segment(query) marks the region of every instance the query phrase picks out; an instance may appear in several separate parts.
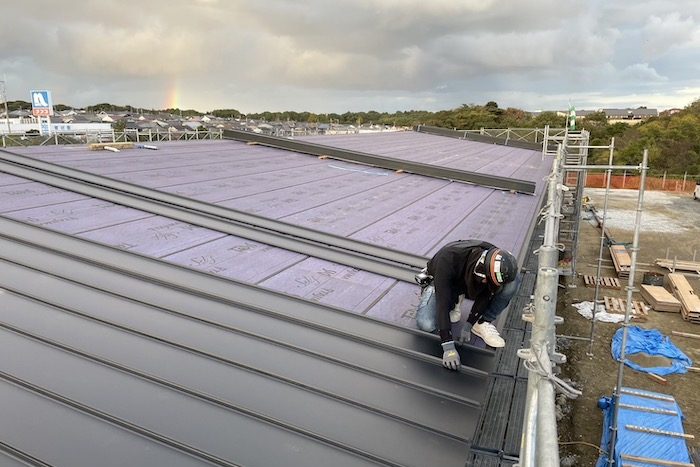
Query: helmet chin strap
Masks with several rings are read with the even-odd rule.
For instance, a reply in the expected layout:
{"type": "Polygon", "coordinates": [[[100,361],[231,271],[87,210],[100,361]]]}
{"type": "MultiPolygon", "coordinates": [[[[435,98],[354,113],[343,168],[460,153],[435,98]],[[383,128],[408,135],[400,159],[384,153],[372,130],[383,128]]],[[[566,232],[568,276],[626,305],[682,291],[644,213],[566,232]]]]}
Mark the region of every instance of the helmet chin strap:
{"type": "Polygon", "coordinates": [[[502,275],[500,270],[502,257],[500,249],[496,249],[492,254],[490,260],[489,269],[491,282],[496,286],[500,286],[503,281],[502,275]]]}

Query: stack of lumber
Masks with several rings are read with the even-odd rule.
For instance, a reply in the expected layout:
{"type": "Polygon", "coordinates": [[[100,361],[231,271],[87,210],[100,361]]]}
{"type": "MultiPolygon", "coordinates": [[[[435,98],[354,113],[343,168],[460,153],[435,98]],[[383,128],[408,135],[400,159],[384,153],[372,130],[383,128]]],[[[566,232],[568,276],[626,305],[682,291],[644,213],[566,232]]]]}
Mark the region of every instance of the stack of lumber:
{"type": "Polygon", "coordinates": [[[618,276],[621,278],[629,278],[629,274],[631,266],[631,259],[624,245],[611,245],[609,248],[613,263],[617,272],[618,276]]]}
{"type": "Polygon", "coordinates": [[[93,143],[88,146],[91,151],[99,150],[103,150],[106,146],[117,149],[130,149],[134,148],[134,142],[109,142],[107,143],[93,143]]]}
{"type": "Polygon", "coordinates": [[[601,288],[620,289],[621,287],[619,279],[614,277],[599,277],[596,282],[596,277],[591,275],[583,275],[584,283],[586,287],[595,287],[597,281],[598,282],[601,288]]]}
{"type": "MultiPolygon", "coordinates": [[[[616,297],[603,296],[607,313],[625,314],[627,303],[625,299],[615,298],[616,297]]],[[[630,320],[637,322],[643,322],[647,321],[648,313],[644,304],[640,301],[632,300],[632,306],[630,320]]]]}
{"type": "Polygon", "coordinates": [[[671,287],[675,296],[681,303],[681,313],[684,319],[696,323],[700,323],[700,299],[695,293],[685,277],[685,276],[679,273],[672,273],[667,276],[671,287]]]}
{"type": "Polygon", "coordinates": [[[641,287],[641,295],[654,310],[662,312],[680,312],[681,308],[681,302],[677,299],[668,291],[663,287],[642,284],[641,287]]]}
{"type": "Polygon", "coordinates": [[[659,258],[654,261],[659,266],[668,269],[672,271],[675,269],[700,273],[700,262],[691,261],[683,260],[677,260],[665,258],[659,258]]]}

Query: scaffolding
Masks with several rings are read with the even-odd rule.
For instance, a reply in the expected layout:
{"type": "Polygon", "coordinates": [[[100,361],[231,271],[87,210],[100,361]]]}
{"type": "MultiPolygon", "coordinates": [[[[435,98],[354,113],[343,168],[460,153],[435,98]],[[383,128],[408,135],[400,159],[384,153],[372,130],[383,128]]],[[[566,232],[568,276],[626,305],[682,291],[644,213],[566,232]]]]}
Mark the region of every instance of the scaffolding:
{"type": "MultiPolygon", "coordinates": [[[[559,466],[559,457],[556,428],[555,386],[574,397],[579,393],[554,375],[554,365],[566,363],[564,355],[556,352],[556,342],[555,325],[564,321],[556,315],[559,270],[558,265],[559,249],[557,245],[558,227],[560,219],[560,201],[564,186],[560,183],[562,168],[562,144],[558,143],[551,172],[548,178],[546,204],[541,213],[545,222],[543,245],[536,251],[538,258],[538,269],[533,302],[522,318],[533,325],[529,349],[519,349],[518,356],[523,359],[528,372],[528,380],[519,467],[552,466],[559,466]]],[[[548,151],[548,140],[544,141],[543,152],[548,151]]]]}
{"type": "MultiPolygon", "coordinates": [[[[555,392],[560,392],[569,397],[576,397],[580,392],[556,377],[557,366],[566,363],[565,356],[557,352],[555,326],[564,320],[555,314],[560,275],[575,275],[577,249],[583,192],[587,171],[592,170],[605,170],[608,177],[603,214],[603,225],[596,280],[599,284],[605,232],[604,225],[607,214],[607,203],[610,187],[609,181],[612,170],[638,170],[642,173],[631,260],[631,267],[627,289],[627,301],[623,337],[623,353],[618,369],[618,383],[613,393],[616,403],[619,398],[618,388],[621,388],[624,368],[624,348],[631,314],[638,246],[648,154],[645,149],[641,165],[635,166],[613,166],[614,140],[607,146],[590,146],[588,132],[566,132],[562,135],[549,136],[549,130],[544,128],[543,156],[554,155],[552,170],[548,178],[546,202],[541,214],[545,223],[543,245],[538,250],[538,269],[533,302],[524,310],[523,319],[533,324],[530,348],[518,350],[518,355],[528,370],[528,381],[519,467],[559,467],[559,454],[555,410],[555,392]],[[608,149],[608,165],[588,165],[588,149],[608,149]],[[569,267],[560,267],[559,255],[562,250],[572,258],[569,267]]],[[[593,342],[595,331],[595,306],[589,337],[565,336],[593,342]]],[[[617,427],[617,412],[613,416],[611,451],[612,455],[617,427]]],[[[596,289],[596,306],[599,292],[599,285],[596,289]]]]}
{"type": "Polygon", "coordinates": [[[639,241],[641,218],[643,207],[646,174],[647,172],[648,152],[645,148],[643,156],[640,185],[635,220],[635,226],[632,246],[631,249],[631,263],[628,284],[626,288],[627,294],[627,303],[623,328],[620,359],[618,366],[617,383],[613,392],[613,398],[614,410],[612,420],[610,445],[608,451],[608,465],[613,465],[618,428],[619,407],[620,393],[623,387],[624,367],[629,324],[632,312],[632,295],[635,290],[634,283],[636,268],[637,256],[639,249],[639,241]]]}
{"type": "Polygon", "coordinates": [[[561,136],[567,131],[566,128],[550,128],[546,126],[542,128],[481,128],[478,130],[459,130],[469,134],[476,134],[489,137],[503,139],[507,141],[528,142],[540,143],[553,137],[561,136]]]}

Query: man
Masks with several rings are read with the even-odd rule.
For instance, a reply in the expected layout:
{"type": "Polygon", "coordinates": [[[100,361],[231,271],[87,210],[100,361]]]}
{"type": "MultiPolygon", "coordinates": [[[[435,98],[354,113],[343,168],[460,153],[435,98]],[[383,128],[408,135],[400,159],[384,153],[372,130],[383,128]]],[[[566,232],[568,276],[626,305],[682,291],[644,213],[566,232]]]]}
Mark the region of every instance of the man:
{"type": "Polygon", "coordinates": [[[423,289],[416,317],[417,325],[419,329],[429,332],[439,331],[443,353],[443,365],[450,370],[458,370],[461,363],[456,349],[451,330],[451,324],[460,320],[459,306],[462,296],[474,301],[468,320],[472,326],[471,332],[480,337],[491,347],[502,347],[506,344],[492,323],[506,307],[517,290],[519,285],[517,261],[509,252],[500,249],[490,243],[478,240],[459,240],[448,244],[441,248],[428,263],[427,268],[415,277],[423,289]]]}

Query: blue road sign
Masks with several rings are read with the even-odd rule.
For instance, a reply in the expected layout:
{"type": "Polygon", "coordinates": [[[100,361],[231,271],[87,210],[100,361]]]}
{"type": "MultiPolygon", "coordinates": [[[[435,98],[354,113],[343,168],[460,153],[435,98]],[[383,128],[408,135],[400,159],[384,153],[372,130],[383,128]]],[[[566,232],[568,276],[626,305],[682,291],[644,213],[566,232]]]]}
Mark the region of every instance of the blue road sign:
{"type": "Polygon", "coordinates": [[[53,108],[51,99],[51,95],[50,91],[46,90],[33,90],[30,91],[32,106],[32,114],[35,116],[49,116],[53,115],[53,108]]]}

